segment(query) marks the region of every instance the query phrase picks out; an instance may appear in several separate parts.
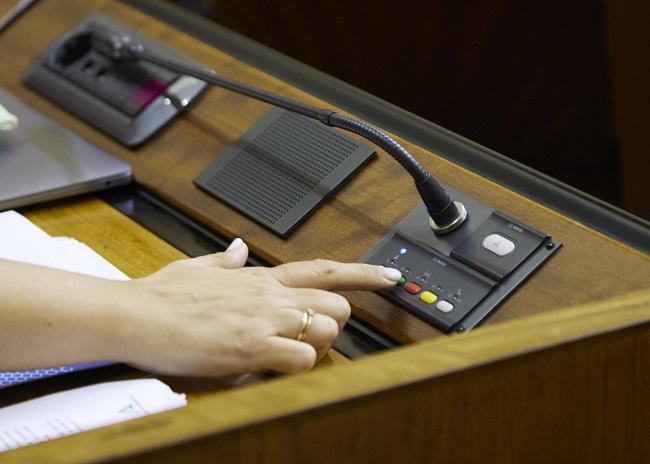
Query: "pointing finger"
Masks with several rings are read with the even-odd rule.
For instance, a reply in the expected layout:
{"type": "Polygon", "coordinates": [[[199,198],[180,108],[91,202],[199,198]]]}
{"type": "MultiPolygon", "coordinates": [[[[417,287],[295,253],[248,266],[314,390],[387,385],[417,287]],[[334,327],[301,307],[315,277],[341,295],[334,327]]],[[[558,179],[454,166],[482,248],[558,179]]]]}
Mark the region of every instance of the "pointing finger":
{"type": "Polygon", "coordinates": [[[330,290],[376,290],[394,286],[402,275],[398,270],[381,266],[358,263],[342,263],[329,260],[318,259],[311,261],[287,263],[270,269],[273,276],[285,286],[299,288],[316,288],[330,290]]]}

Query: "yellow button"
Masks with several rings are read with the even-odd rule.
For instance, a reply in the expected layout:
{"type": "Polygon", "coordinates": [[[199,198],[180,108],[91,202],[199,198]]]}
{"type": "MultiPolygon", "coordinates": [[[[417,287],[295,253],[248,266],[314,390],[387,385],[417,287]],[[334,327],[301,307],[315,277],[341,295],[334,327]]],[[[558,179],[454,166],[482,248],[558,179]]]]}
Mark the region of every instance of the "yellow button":
{"type": "Polygon", "coordinates": [[[438,298],[434,293],[427,291],[425,291],[420,294],[420,300],[421,300],[427,304],[431,304],[435,302],[438,298]]]}

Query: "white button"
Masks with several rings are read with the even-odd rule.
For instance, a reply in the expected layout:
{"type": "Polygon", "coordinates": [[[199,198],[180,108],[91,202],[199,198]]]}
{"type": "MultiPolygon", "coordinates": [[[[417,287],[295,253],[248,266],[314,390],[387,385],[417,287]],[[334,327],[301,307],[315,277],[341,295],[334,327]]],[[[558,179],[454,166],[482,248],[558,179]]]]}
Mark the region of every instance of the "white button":
{"type": "Polygon", "coordinates": [[[436,308],[441,311],[445,313],[447,313],[454,309],[454,305],[445,300],[441,300],[436,304],[436,308]]]}
{"type": "Polygon", "coordinates": [[[484,248],[494,253],[499,256],[503,256],[507,255],[512,252],[515,248],[515,243],[502,236],[498,234],[490,234],[484,239],[482,244],[484,248]]]}

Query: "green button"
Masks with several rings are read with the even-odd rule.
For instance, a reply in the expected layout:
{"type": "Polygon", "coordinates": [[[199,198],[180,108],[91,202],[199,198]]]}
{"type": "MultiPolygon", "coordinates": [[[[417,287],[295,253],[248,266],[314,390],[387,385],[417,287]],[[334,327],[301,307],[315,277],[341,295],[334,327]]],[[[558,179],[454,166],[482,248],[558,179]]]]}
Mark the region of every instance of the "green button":
{"type": "Polygon", "coordinates": [[[406,279],[403,275],[396,284],[396,286],[402,286],[406,283],[406,279]]]}

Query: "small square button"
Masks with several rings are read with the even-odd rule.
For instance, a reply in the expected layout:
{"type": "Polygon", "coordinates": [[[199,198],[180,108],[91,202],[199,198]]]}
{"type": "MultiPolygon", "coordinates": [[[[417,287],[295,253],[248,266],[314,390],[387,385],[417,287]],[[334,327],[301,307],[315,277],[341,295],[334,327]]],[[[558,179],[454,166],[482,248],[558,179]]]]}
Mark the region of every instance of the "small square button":
{"type": "Polygon", "coordinates": [[[420,300],[427,304],[432,304],[439,298],[435,294],[429,291],[425,291],[420,294],[420,300]]]}
{"type": "Polygon", "coordinates": [[[404,287],[405,291],[409,293],[410,294],[414,295],[418,294],[421,290],[421,286],[413,282],[408,282],[404,287]]]}
{"type": "Polygon", "coordinates": [[[485,238],[482,243],[482,246],[486,249],[499,256],[505,256],[513,252],[515,248],[515,243],[511,240],[501,235],[496,233],[492,233],[485,238]]]}
{"type": "Polygon", "coordinates": [[[441,311],[445,313],[448,313],[453,310],[454,306],[454,305],[449,302],[445,300],[441,300],[436,304],[436,308],[441,311]]]}

